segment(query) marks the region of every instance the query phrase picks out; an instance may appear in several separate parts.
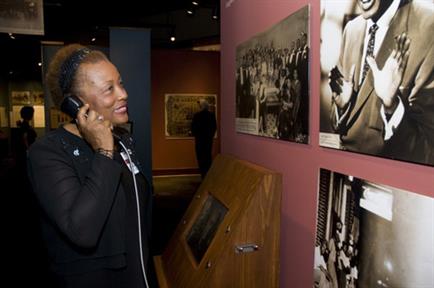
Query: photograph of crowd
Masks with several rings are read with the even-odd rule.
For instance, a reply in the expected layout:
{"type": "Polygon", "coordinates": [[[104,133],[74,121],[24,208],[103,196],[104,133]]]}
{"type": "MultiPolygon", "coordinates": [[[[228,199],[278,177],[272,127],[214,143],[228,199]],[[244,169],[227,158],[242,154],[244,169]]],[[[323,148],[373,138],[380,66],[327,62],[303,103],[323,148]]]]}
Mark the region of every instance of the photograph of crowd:
{"type": "Polygon", "coordinates": [[[314,260],[314,282],[313,287],[319,288],[392,287],[434,287],[434,198],[421,195],[384,185],[360,179],[321,168],[320,173],[318,196],[317,221],[314,260]]]}
{"type": "Polygon", "coordinates": [[[321,60],[320,146],[338,149],[409,162],[434,166],[434,43],[432,35],[434,28],[434,6],[432,0],[321,0],[321,60]]]}
{"type": "Polygon", "coordinates": [[[237,46],[236,53],[236,131],[239,132],[301,143],[308,143],[309,137],[309,6],[305,6],[265,31],[256,35],[245,42],[237,46]]]}

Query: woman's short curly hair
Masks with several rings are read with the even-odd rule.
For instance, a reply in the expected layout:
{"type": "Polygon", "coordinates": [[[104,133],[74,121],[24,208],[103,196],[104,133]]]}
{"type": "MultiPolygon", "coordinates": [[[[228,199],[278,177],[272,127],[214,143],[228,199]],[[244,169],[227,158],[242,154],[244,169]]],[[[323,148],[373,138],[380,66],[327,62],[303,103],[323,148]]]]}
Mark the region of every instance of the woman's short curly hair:
{"type": "MultiPolygon", "coordinates": [[[[66,95],[62,90],[60,80],[62,71],[62,67],[66,61],[71,58],[72,55],[78,51],[86,48],[85,46],[78,44],[70,44],[59,49],[54,56],[49,64],[45,79],[48,90],[55,105],[59,107],[66,95]]],[[[109,61],[105,54],[97,50],[90,50],[78,64],[78,67],[71,76],[71,83],[70,88],[67,94],[72,94],[79,95],[81,84],[79,75],[81,74],[80,68],[81,64],[90,63],[96,63],[102,61],[109,61]]]]}

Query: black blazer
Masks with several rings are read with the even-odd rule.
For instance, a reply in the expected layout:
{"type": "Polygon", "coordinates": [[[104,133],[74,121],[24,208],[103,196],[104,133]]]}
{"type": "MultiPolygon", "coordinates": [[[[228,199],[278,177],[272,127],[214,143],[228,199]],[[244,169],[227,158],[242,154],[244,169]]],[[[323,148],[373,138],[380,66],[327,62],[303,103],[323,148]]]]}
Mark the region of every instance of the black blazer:
{"type": "MultiPolygon", "coordinates": [[[[94,270],[102,267],[109,268],[120,268],[125,266],[125,198],[123,187],[120,183],[122,167],[119,163],[93,151],[89,145],[82,139],[70,133],[63,128],[59,128],[34,143],[29,151],[29,174],[34,190],[43,210],[42,232],[48,247],[49,255],[53,263],[52,267],[55,272],[63,274],[78,273],[94,270]]],[[[148,194],[145,212],[141,213],[143,218],[151,219],[151,199],[148,194]]],[[[133,152],[131,137],[127,137],[127,141],[122,142],[133,152]]],[[[148,237],[150,230],[150,222],[145,225],[148,237]]],[[[152,192],[148,181],[145,191],[152,192]]],[[[139,164],[132,153],[132,159],[134,163],[139,164]]]]}

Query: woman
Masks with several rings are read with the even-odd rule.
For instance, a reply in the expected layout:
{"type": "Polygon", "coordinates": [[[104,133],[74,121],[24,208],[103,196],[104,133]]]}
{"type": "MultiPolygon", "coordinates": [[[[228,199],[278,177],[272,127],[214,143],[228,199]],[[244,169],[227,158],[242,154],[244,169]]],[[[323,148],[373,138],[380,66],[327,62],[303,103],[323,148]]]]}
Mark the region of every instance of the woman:
{"type": "Polygon", "coordinates": [[[74,44],[62,48],[55,55],[48,69],[46,82],[54,102],[58,107],[65,98],[73,95],[79,98],[84,104],[79,110],[75,121],[59,128],[34,143],[29,152],[29,171],[34,189],[43,210],[43,233],[48,249],[52,269],[58,282],[58,287],[147,287],[147,280],[141,268],[152,264],[147,262],[151,211],[151,188],[141,171],[133,150],[131,137],[126,134],[120,137],[122,142],[114,141],[112,129],[128,121],[127,96],[119,72],[103,53],[74,44]],[[139,205],[136,204],[136,194],[139,198],[139,205]],[[136,207],[140,207],[139,218],[136,207]]]}

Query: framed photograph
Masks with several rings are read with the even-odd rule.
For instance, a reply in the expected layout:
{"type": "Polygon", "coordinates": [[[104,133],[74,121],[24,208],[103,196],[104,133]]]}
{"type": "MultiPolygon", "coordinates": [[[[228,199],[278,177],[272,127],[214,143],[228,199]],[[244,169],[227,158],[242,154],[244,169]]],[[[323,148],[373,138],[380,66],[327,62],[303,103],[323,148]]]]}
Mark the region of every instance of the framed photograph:
{"type": "Polygon", "coordinates": [[[206,252],[214,237],[220,224],[223,220],[228,210],[220,201],[211,195],[209,195],[191,229],[186,238],[187,243],[189,247],[197,262],[200,263],[203,256],[206,252]]]}
{"type": "Polygon", "coordinates": [[[434,166],[434,124],[433,79],[434,75],[433,44],[431,35],[434,30],[434,8],[432,0],[399,1],[321,0],[321,35],[320,136],[320,145],[324,147],[372,155],[381,157],[434,166]]]}
{"type": "Polygon", "coordinates": [[[245,42],[238,45],[236,51],[236,131],[239,132],[306,144],[309,140],[309,51],[310,44],[309,21],[309,6],[307,5],[268,29],[254,36],[245,42]]]}
{"type": "Polygon", "coordinates": [[[199,101],[201,99],[207,100],[209,104],[209,110],[217,115],[217,95],[213,94],[190,94],[186,93],[184,94],[165,94],[165,136],[169,139],[173,139],[192,138],[191,129],[191,122],[194,114],[200,110],[199,101]]]}
{"type": "Polygon", "coordinates": [[[31,95],[31,91],[11,91],[11,99],[12,105],[31,105],[32,103],[31,95]]]}
{"type": "Polygon", "coordinates": [[[26,0],[18,1],[0,0],[0,32],[21,34],[44,35],[43,0],[26,0]]]}
{"type": "Polygon", "coordinates": [[[44,105],[44,95],[43,91],[31,91],[30,94],[30,99],[32,104],[35,105],[44,105]]]}
{"type": "Polygon", "coordinates": [[[11,91],[11,101],[12,105],[44,105],[44,93],[41,91],[35,90],[33,91],[11,91]]]}
{"type": "Polygon", "coordinates": [[[319,179],[316,237],[315,243],[314,278],[314,287],[434,287],[433,269],[434,265],[434,198],[429,197],[396,188],[323,169],[321,169],[319,179]]]}

